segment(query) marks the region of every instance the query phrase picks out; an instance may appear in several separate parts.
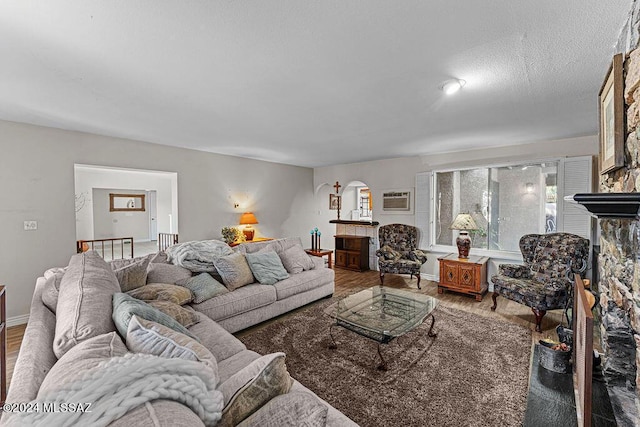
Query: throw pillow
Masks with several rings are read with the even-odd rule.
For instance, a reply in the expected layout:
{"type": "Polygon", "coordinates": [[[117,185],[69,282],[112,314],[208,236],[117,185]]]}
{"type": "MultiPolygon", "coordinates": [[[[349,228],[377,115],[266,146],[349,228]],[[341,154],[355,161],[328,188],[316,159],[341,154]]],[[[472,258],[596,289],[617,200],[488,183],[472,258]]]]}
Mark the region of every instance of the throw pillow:
{"type": "Polygon", "coordinates": [[[167,264],[169,263],[167,254],[163,251],[160,251],[155,254],[152,254],[151,257],[150,263],[160,263],[167,264]]]}
{"type": "Polygon", "coordinates": [[[192,275],[191,271],[177,265],[160,263],[150,263],[147,272],[147,283],[165,283],[174,284],[179,280],[188,278],[192,275]]]}
{"type": "Polygon", "coordinates": [[[193,296],[191,291],[184,287],[170,284],[156,283],[150,283],[138,288],[127,292],[127,294],[137,299],[148,301],[153,300],[168,301],[180,305],[187,304],[193,300],[193,296]]]}
{"type": "Polygon", "coordinates": [[[292,274],[297,274],[303,271],[313,269],[315,265],[310,257],[300,245],[295,245],[278,253],[286,270],[292,274]]]}
{"type": "Polygon", "coordinates": [[[256,280],[262,284],[268,285],[272,285],[289,277],[289,275],[277,253],[272,251],[267,252],[247,253],[245,257],[250,268],[256,280]]]}
{"type": "Polygon", "coordinates": [[[190,291],[193,295],[193,303],[198,304],[219,295],[229,292],[227,288],[217,280],[212,277],[209,273],[201,273],[201,274],[185,279],[179,280],[176,285],[182,286],[190,291]]]}
{"type": "Polygon", "coordinates": [[[107,262],[111,267],[114,271],[139,262],[149,259],[151,259],[151,255],[146,255],[144,256],[140,256],[132,258],[115,259],[107,262]]]}
{"type": "Polygon", "coordinates": [[[235,253],[230,255],[218,258],[215,263],[215,266],[222,278],[225,286],[231,291],[254,282],[254,278],[245,257],[242,253],[235,253]]]}
{"type": "Polygon", "coordinates": [[[82,342],[71,349],[60,358],[53,366],[47,374],[42,383],[38,391],[38,396],[44,396],[49,392],[58,388],[60,384],[68,381],[70,376],[79,371],[84,371],[95,367],[101,362],[107,359],[118,356],[122,356],[129,351],[122,341],[122,340],[115,331],[110,333],[99,335],[82,342]]]}
{"type": "Polygon", "coordinates": [[[112,320],[112,309],[111,300],[113,295],[121,289],[114,272],[96,251],[88,251],[71,257],[68,268],[61,280],[56,310],[56,325],[53,346],[54,352],[59,359],[70,349],[79,343],[92,337],[114,331],[115,326],[112,320]]]}
{"type": "Polygon", "coordinates": [[[293,381],[286,368],[284,353],[274,353],[260,357],[222,383],[218,388],[223,393],[225,406],[218,426],[224,427],[236,425],[251,415],[273,398],[279,395],[287,393],[291,388],[293,381]]]}
{"type": "Polygon", "coordinates": [[[124,293],[115,293],[113,296],[113,319],[118,331],[122,337],[126,337],[129,323],[132,316],[136,315],[141,318],[161,324],[181,333],[189,336],[197,340],[198,339],[177,321],[168,315],[151,306],[145,302],[136,299],[124,293]]]}
{"type": "Polygon", "coordinates": [[[210,351],[201,344],[186,335],[177,332],[160,324],[140,318],[134,315],[130,321],[127,333],[126,340],[127,346],[131,351],[155,355],[166,358],[179,358],[189,360],[199,361],[208,366],[215,372],[217,383],[218,379],[218,372],[217,361],[210,351]]]}
{"type": "Polygon", "coordinates": [[[326,420],[328,412],[328,407],[322,403],[319,399],[309,393],[303,392],[289,392],[289,393],[277,396],[272,399],[254,413],[239,424],[238,427],[248,427],[252,426],[269,427],[296,427],[300,426],[311,427],[322,427],[326,425],[326,420]]]}
{"type": "Polygon", "coordinates": [[[139,261],[114,270],[116,276],[120,285],[122,292],[126,292],[144,286],[147,282],[147,268],[150,261],[149,257],[145,257],[139,261]]]}
{"type": "Polygon", "coordinates": [[[155,301],[147,301],[148,304],[171,317],[177,321],[183,326],[187,328],[199,322],[199,317],[197,312],[181,307],[181,306],[168,301],[153,300],[155,301]]]}

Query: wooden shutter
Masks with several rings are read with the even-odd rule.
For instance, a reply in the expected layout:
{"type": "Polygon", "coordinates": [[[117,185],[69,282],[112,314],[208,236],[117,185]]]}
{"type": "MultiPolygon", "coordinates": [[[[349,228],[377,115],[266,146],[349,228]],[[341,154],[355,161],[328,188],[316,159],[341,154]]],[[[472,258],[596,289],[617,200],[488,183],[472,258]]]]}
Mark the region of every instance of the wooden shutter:
{"type": "Polygon", "coordinates": [[[592,156],[581,157],[567,158],[562,160],[559,165],[557,230],[582,236],[591,240],[592,238],[593,221],[591,216],[577,205],[564,201],[564,196],[570,196],[577,193],[592,193],[593,165],[592,156]]]}
{"type": "Polygon", "coordinates": [[[423,172],[416,174],[416,183],[415,187],[416,191],[415,198],[415,225],[419,231],[419,235],[418,248],[425,249],[429,249],[431,245],[430,235],[431,237],[430,205],[431,183],[432,172],[423,172]]]}

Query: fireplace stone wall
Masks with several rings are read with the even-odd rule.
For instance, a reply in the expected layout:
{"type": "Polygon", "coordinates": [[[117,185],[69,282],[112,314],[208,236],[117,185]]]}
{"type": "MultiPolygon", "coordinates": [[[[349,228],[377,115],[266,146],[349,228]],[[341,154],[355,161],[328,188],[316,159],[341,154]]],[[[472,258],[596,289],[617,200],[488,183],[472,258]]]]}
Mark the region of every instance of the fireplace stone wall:
{"type": "MultiPolygon", "coordinates": [[[[600,299],[600,328],[604,360],[603,368],[615,414],[619,425],[636,425],[640,411],[640,329],[640,221],[628,219],[604,219],[600,221],[601,232],[598,265],[599,282],[597,286],[600,299]]],[[[625,81],[626,138],[625,147],[625,167],[600,176],[599,192],[640,192],[640,49],[636,49],[640,38],[640,0],[634,0],[627,21],[622,29],[616,48],[618,52],[627,54],[624,67],[625,81]]]]}

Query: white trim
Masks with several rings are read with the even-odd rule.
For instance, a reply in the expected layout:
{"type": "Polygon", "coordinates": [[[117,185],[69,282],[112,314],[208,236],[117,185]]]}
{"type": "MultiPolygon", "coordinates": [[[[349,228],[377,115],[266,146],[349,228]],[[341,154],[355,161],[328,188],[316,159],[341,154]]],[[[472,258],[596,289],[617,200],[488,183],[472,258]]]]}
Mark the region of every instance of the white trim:
{"type": "Polygon", "coordinates": [[[11,327],[20,325],[28,323],[29,318],[29,314],[25,314],[25,315],[16,316],[8,318],[6,322],[6,327],[11,327]]]}
{"type": "Polygon", "coordinates": [[[439,277],[433,274],[420,273],[421,279],[425,279],[430,281],[439,282],[439,277]]]}

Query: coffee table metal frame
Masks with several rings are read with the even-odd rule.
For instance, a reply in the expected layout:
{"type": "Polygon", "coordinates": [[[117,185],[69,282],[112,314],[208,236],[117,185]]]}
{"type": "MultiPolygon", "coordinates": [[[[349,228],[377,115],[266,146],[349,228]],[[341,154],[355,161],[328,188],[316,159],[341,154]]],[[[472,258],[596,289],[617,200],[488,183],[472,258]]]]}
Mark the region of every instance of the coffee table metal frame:
{"type": "Polygon", "coordinates": [[[377,350],[381,361],[377,368],[381,370],[387,370],[387,364],[381,352],[381,344],[387,344],[392,340],[411,331],[424,322],[427,317],[431,317],[431,324],[427,333],[430,338],[438,336],[433,330],[435,319],[432,312],[437,305],[438,300],[427,295],[381,286],[374,286],[347,297],[339,302],[335,316],[335,323],[331,325],[329,333],[332,341],[328,348],[334,349],[338,347],[333,336],[333,326],[340,326],[378,342],[377,350]]]}

